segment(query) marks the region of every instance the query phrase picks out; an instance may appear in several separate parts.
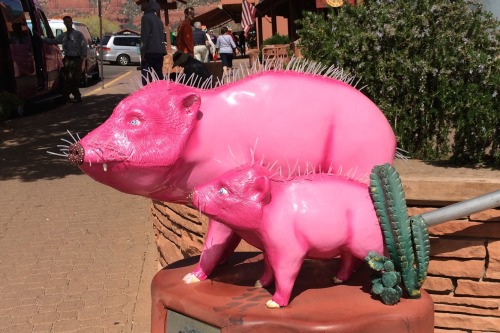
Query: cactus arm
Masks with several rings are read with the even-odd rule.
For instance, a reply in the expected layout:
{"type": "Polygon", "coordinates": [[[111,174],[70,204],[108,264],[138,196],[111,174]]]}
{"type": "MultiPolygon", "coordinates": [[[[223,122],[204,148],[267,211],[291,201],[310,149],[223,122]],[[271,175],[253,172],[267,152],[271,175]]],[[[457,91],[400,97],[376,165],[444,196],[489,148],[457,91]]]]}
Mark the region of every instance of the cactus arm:
{"type": "Polygon", "coordinates": [[[389,260],[389,259],[371,250],[365,258],[365,260],[368,264],[370,268],[378,272],[380,272],[384,270],[384,266],[385,262],[389,260]]]}
{"type": "Polygon", "coordinates": [[[419,289],[421,288],[426,278],[429,263],[430,251],[430,244],[428,232],[427,225],[421,215],[417,215],[410,218],[411,223],[412,232],[416,256],[416,266],[417,270],[416,283],[416,288],[419,289]]]}
{"type": "Polygon", "coordinates": [[[375,252],[369,252],[365,259],[371,268],[375,271],[371,278],[372,286],[371,292],[381,298],[382,302],[387,305],[393,305],[399,302],[402,295],[402,289],[398,286],[401,282],[401,278],[400,273],[396,271],[393,263],[390,259],[375,252]]]}
{"type": "Polygon", "coordinates": [[[387,164],[382,166],[387,170],[387,187],[389,202],[389,210],[391,218],[397,238],[396,246],[404,285],[409,293],[410,297],[420,297],[420,292],[416,285],[416,272],[414,266],[414,257],[412,237],[410,221],[408,214],[406,202],[400,178],[398,172],[391,166],[387,164]]]}
{"type": "Polygon", "coordinates": [[[420,291],[417,285],[417,273],[414,266],[415,259],[411,228],[404,193],[399,175],[395,169],[389,164],[374,167],[370,176],[371,184],[370,191],[377,215],[382,228],[389,254],[396,267],[402,274],[403,282],[408,292],[410,297],[420,297],[420,291]]]}
{"type": "Polygon", "coordinates": [[[391,218],[386,204],[388,200],[387,193],[384,189],[387,188],[384,166],[375,166],[370,176],[370,193],[379,222],[381,226],[387,249],[391,259],[398,268],[399,266],[399,258],[397,252],[395,235],[394,236],[391,224],[391,218]]]}

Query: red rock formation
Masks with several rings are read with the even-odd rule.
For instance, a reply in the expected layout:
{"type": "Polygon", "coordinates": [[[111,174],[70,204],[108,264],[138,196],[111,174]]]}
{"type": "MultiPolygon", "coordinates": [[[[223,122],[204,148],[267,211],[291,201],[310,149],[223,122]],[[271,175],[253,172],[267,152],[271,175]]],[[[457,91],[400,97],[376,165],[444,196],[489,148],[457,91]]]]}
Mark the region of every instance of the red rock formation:
{"type": "MultiPolygon", "coordinates": [[[[65,15],[70,15],[74,17],[98,16],[97,0],[39,0],[43,7],[48,18],[61,18],[65,15]]],[[[132,13],[128,14],[123,12],[126,6],[134,8],[133,0],[104,0],[102,3],[102,16],[107,19],[114,22],[123,27],[131,18],[134,25],[138,27],[140,26],[141,13],[138,9],[136,16],[132,13]]],[[[174,29],[184,18],[183,8],[169,11],[170,26],[174,29]]],[[[195,9],[196,15],[204,13],[216,7],[217,4],[198,6],[195,9]]],[[[162,20],[164,16],[162,12],[162,20]]]]}

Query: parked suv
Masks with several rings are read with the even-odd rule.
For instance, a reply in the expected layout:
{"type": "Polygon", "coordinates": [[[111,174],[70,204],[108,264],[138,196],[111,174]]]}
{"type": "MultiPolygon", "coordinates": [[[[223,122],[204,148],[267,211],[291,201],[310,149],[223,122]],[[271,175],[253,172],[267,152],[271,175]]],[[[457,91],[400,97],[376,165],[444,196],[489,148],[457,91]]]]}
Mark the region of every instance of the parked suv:
{"type": "MultiPolygon", "coordinates": [[[[73,28],[78,31],[80,31],[83,35],[87,44],[87,56],[86,60],[82,65],[82,83],[84,86],[88,85],[88,81],[90,78],[96,80],[99,78],[99,68],[97,59],[97,48],[95,44],[92,40],[90,33],[86,25],[79,22],[73,21],[73,28]]],[[[67,30],[64,24],[63,20],[55,19],[49,19],[49,24],[54,35],[57,36],[61,34],[67,30]]],[[[63,45],[60,45],[61,50],[63,45]]]]}
{"type": "Polygon", "coordinates": [[[102,45],[102,53],[103,51],[102,59],[109,62],[113,64],[116,63],[125,66],[131,63],[140,63],[141,60],[140,55],[140,36],[134,35],[108,35],[103,37],[101,45],[102,45]]]}

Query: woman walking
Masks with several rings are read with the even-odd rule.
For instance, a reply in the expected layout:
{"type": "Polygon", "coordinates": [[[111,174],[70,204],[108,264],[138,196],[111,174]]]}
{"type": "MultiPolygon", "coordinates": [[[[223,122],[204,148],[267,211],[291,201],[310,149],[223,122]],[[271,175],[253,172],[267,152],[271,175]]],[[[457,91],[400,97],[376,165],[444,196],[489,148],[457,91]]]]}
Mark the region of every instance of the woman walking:
{"type": "Polygon", "coordinates": [[[228,33],[227,27],[222,27],[220,36],[217,39],[216,45],[216,49],[221,59],[223,66],[224,75],[228,74],[228,70],[232,69],[233,52],[236,46],[232,38],[228,33]]]}

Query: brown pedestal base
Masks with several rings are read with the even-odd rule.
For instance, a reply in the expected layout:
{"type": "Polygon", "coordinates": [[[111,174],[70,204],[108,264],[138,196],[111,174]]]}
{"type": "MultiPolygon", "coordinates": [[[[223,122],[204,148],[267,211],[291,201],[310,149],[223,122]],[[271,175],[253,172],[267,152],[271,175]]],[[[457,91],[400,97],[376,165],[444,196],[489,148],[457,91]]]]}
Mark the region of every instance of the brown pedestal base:
{"type": "MultiPolygon", "coordinates": [[[[182,282],[183,276],[192,271],[199,257],[179,261],[157,273],[152,282],[152,333],[165,332],[167,310],[177,317],[177,313],[213,326],[209,332],[250,332],[255,333],[274,332],[284,333],[311,332],[362,333],[399,333],[403,332],[426,333],[433,333],[433,303],[429,295],[423,290],[421,299],[402,299],[397,305],[389,306],[372,297],[370,293],[369,269],[365,267],[354,274],[352,280],[343,285],[334,285],[332,279],[339,263],[335,260],[326,262],[316,261],[305,261],[297,279],[289,306],[281,309],[266,309],[265,302],[271,298],[273,290],[252,287],[263,271],[263,264],[259,253],[236,253],[228,263],[217,268],[210,279],[197,283],[188,285],[182,282]]],[[[192,325],[186,324],[187,331],[193,330],[192,325]]],[[[195,332],[204,332],[195,328],[195,332]]]]}

